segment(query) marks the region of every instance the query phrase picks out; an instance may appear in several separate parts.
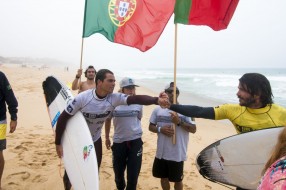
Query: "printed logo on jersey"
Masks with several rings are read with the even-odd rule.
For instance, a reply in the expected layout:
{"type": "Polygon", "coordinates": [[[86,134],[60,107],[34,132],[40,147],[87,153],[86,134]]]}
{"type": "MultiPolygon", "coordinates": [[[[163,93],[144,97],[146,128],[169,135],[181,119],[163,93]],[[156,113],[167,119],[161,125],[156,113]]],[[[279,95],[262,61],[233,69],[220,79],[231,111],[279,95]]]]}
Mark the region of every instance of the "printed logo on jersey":
{"type": "Polygon", "coordinates": [[[112,111],[106,111],[105,113],[99,114],[88,113],[84,112],[83,114],[85,118],[92,119],[104,118],[108,116],[111,112],[112,111]]]}
{"type": "Polygon", "coordinates": [[[83,155],[84,161],[88,161],[87,160],[89,157],[90,153],[93,148],[93,145],[87,145],[89,146],[84,146],[83,151],[83,155]]]}
{"type": "Polygon", "coordinates": [[[70,104],[69,106],[68,104],[67,111],[67,112],[72,113],[73,109],[70,104]]]}
{"type": "Polygon", "coordinates": [[[75,105],[76,101],[76,99],[75,99],[72,101],[72,105],[75,105]]]}
{"type": "Polygon", "coordinates": [[[249,127],[241,126],[237,125],[235,126],[238,131],[242,133],[244,133],[253,131],[253,129],[249,127]]]}

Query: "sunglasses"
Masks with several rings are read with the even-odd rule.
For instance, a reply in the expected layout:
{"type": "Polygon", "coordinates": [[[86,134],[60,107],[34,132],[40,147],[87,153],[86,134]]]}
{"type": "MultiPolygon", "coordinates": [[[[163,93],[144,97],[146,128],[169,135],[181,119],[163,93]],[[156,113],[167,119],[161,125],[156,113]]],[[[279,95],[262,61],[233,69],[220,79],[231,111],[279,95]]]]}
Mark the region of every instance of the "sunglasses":
{"type": "Polygon", "coordinates": [[[89,73],[95,73],[95,71],[86,71],[89,73]]]}
{"type": "MultiPolygon", "coordinates": [[[[173,94],[174,90],[165,90],[166,93],[173,94]]],[[[176,90],[176,94],[179,94],[179,90],[176,90]]]]}

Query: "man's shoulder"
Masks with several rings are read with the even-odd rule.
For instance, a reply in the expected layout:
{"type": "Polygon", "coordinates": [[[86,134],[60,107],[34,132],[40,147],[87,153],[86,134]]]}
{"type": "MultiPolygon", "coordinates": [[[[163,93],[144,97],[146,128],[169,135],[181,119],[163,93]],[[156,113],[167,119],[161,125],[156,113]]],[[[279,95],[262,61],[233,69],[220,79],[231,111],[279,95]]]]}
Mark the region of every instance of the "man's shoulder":
{"type": "Polygon", "coordinates": [[[286,112],[286,108],[280,105],[273,103],[275,104],[271,104],[271,106],[272,108],[282,110],[286,112]]]}

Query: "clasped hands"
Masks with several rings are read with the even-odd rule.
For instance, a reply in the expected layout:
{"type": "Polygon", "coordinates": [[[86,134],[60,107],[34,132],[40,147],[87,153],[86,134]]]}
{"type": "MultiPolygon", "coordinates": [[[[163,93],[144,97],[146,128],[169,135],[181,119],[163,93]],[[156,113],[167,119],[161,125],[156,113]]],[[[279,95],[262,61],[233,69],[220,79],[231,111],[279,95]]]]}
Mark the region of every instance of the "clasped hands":
{"type": "Polygon", "coordinates": [[[168,95],[164,92],[161,92],[159,95],[158,104],[163,108],[169,108],[171,104],[169,100],[169,99],[168,95]]]}
{"type": "MultiPolygon", "coordinates": [[[[174,134],[174,129],[172,125],[165,125],[161,127],[160,132],[165,135],[169,137],[172,137],[174,134]]],[[[170,116],[172,121],[176,126],[180,123],[180,119],[177,113],[175,112],[168,112],[172,115],[170,116]]]]}

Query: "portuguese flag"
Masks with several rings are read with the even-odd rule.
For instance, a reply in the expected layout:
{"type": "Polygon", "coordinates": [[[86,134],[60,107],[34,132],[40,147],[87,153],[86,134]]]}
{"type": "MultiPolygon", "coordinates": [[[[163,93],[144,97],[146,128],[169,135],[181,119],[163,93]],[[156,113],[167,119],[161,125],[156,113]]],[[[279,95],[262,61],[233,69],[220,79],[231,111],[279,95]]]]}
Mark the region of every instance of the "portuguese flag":
{"type": "Polygon", "coordinates": [[[233,15],[238,4],[239,0],[177,0],[176,2],[175,9],[174,14],[175,12],[175,17],[174,22],[189,25],[204,25],[208,26],[216,31],[226,29],[233,15]]]}
{"type": "Polygon", "coordinates": [[[105,36],[109,41],[133,47],[142,51],[146,51],[155,45],[174,11],[175,0],[86,0],[85,5],[85,10],[83,32],[83,37],[88,37],[95,33],[99,33],[105,36]]]}

